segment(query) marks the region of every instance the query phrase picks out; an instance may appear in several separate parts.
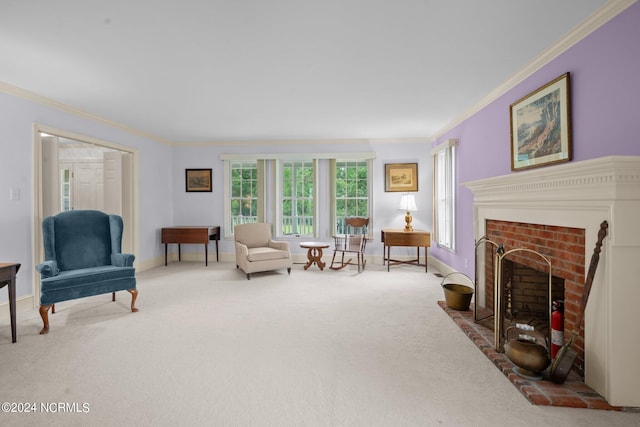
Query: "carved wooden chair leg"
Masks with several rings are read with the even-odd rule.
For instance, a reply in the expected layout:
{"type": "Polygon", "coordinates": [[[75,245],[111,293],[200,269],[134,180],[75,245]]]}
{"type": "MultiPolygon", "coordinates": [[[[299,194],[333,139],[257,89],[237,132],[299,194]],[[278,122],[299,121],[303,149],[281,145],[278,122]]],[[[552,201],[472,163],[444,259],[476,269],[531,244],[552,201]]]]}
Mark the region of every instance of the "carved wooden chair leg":
{"type": "Polygon", "coordinates": [[[137,289],[129,289],[128,292],[130,292],[132,296],[131,309],[132,312],[136,312],[140,311],[135,307],[135,303],[138,295],[138,293],[137,289]]]}
{"type": "Polygon", "coordinates": [[[114,291],[112,294],[112,302],[115,301],[116,301],[116,294],[114,291]]]}
{"type": "Polygon", "coordinates": [[[43,327],[41,331],[40,330],[40,334],[44,334],[48,333],[49,329],[48,311],[50,307],[54,306],[52,305],[44,305],[40,306],[39,311],[41,317],[43,321],[43,327]]]}

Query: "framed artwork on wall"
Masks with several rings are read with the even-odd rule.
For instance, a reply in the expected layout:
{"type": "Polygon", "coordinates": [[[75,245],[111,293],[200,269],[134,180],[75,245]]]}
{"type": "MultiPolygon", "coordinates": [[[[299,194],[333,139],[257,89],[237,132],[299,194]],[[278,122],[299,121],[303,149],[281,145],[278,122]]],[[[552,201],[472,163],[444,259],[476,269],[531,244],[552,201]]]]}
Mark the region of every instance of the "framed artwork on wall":
{"type": "Polygon", "coordinates": [[[403,192],[418,191],[418,170],[417,163],[394,163],[390,164],[385,164],[385,192],[403,192]]]}
{"type": "Polygon", "coordinates": [[[185,174],[186,192],[212,192],[212,169],[186,169],[185,174]]]}
{"type": "Polygon", "coordinates": [[[511,149],[511,170],[516,171],[563,162],[570,161],[572,157],[571,123],[570,86],[570,74],[566,73],[510,105],[511,149]]]}

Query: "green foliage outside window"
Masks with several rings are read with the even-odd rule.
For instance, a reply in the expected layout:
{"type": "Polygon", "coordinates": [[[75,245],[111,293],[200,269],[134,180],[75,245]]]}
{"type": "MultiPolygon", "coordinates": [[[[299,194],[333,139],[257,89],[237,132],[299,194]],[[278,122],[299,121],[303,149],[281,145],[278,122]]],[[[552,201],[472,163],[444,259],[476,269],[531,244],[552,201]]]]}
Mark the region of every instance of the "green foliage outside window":
{"type": "Polygon", "coordinates": [[[233,220],[233,225],[249,222],[255,222],[257,219],[257,208],[258,204],[257,195],[257,186],[258,182],[257,173],[257,164],[254,162],[245,162],[243,163],[233,163],[231,166],[231,213],[233,220]]]}
{"type": "Polygon", "coordinates": [[[313,235],[314,199],[314,172],[312,162],[295,162],[287,161],[282,163],[282,233],[286,235],[288,234],[299,235],[313,235]]]}
{"type": "Polygon", "coordinates": [[[368,194],[369,168],[367,161],[337,161],[336,166],[336,207],[337,233],[344,233],[344,220],[348,217],[369,217],[369,198],[368,194]]]}

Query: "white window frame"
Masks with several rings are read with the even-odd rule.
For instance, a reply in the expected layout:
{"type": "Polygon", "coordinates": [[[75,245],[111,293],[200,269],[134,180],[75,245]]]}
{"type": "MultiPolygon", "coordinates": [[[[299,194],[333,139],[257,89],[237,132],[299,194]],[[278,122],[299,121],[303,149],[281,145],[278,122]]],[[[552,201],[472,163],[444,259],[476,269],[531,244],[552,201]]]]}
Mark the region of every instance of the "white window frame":
{"type": "Polygon", "coordinates": [[[233,158],[226,158],[224,162],[224,234],[226,238],[232,238],[234,233],[233,220],[231,213],[232,187],[231,171],[233,163],[248,163],[255,162],[257,170],[257,205],[257,222],[264,222],[265,202],[264,192],[265,190],[265,174],[264,161],[257,159],[233,158]]]}
{"type": "Polygon", "coordinates": [[[456,148],[458,144],[458,139],[448,139],[436,147],[432,150],[433,162],[433,196],[434,240],[437,246],[452,251],[456,251],[456,189],[457,185],[456,180],[456,148]]]}
{"type": "MultiPolygon", "coordinates": [[[[233,239],[230,196],[231,192],[231,162],[252,161],[257,161],[259,168],[259,198],[258,221],[271,223],[274,227],[274,236],[283,239],[295,239],[299,236],[291,235],[283,236],[281,228],[282,218],[282,188],[280,164],[282,160],[297,161],[314,161],[314,203],[313,236],[307,236],[316,238],[320,236],[321,226],[324,234],[330,234],[331,227],[325,230],[327,216],[335,225],[335,198],[334,182],[327,174],[331,173],[323,162],[338,159],[342,161],[356,160],[361,161],[369,161],[369,212],[373,211],[372,185],[373,175],[373,161],[376,157],[376,152],[356,152],[330,153],[249,153],[221,154],[220,158],[224,163],[224,236],[228,239],[233,239]]],[[[370,222],[369,229],[373,229],[370,222]]]]}
{"type": "Polygon", "coordinates": [[[308,159],[303,158],[299,159],[281,159],[277,164],[278,198],[278,202],[276,206],[276,236],[285,238],[294,237],[316,237],[318,224],[318,170],[317,159],[308,159]],[[283,203],[285,198],[283,189],[284,185],[284,163],[311,163],[311,167],[313,171],[313,186],[311,198],[313,205],[313,214],[311,218],[312,222],[311,233],[284,234],[283,225],[284,220],[283,203]]]}
{"type": "Polygon", "coordinates": [[[363,158],[359,159],[355,158],[338,158],[333,160],[332,158],[330,170],[330,186],[331,214],[331,229],[333,234],[339,234],[340,230],[337,229],[338,224],[337,203],[338,199],[337,194],[337,164],[340,162],[350,162],[367,163],[367,208],[368,216],[370,220],[369,226],[367,228],[368,232],[373,229],[373,224],[371,220],[372,204],[372,192],[373,162],[371,158],[363,158]]]}

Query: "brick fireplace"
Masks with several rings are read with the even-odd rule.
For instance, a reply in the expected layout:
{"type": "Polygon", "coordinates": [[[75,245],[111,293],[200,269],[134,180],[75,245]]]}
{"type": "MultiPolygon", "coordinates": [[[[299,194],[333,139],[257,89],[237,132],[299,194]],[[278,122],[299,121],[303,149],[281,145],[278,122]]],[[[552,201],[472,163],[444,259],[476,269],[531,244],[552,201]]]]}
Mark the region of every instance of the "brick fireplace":
{"type": "MultiPolygon", "coordinates": [[[[611,405],[640,407],[640,365],[637,361],[640,350],[637,328],[640,322],[640,243],[640,156],[610,156],[579,162],[572,162],[464,183],[474,194],[474,227],[476,241],[491,234],[492,240],[505,245],[506,250],[532,246],[553,258],[552,267],[554,274],[564,280],[565,304],[565,337],[573,328],[587,271],[602,221],[606,220],[609,225],[585,313],[584,326],[576,350],[580,351],[585,383],[608,400],[611,405]]],[[[493,299],[485,289],[491,289],[490,280],[481,275],[476,278],[478,289],[476,300],[480,307],[493,299]]],[[[477,271],[484,271],[487,267],[487,253],[479,253],[477,271]]],[[[520,259],[521,263],[534,268],[532,260],[520,259]]],[[[492,249],[487,245],[478,247],[480,251],[492,249]]]]}
{"type": "MultiPolygon", "coordinates": [[[[527,248],[542,254],[550,260],[551,266],[553,299],[562,300],[564,304],[564,327],[566,338],[575,328],[585,284],[585,229],[495,220],[487,220],[485,226],[486,237],[490,240],[504,245],[506,251],[518,248],[527,248]]],[[[503,276],[511,282],[512,296],[511,304],[513,312],[526,312],[518,319],[526,324],[529,319],[537,320],[544,335],[548,336],[548,279],[549,271],[548,264],[539,257],[527,252],[516,252],[512,255],[507,255],[503,262],[503,276]]],[[[494,266],[489,258],[493,256],[492,251],[485,251],[485,301],[480,304],[493,310],[493,296],[494,284],[489,278],[494,278],[494,266]]],[[[584,373],[584,332],[580,330],[579,338],[575,342],[574,348],[578,354],[576,366],[580,374],[584,373]]]]}

